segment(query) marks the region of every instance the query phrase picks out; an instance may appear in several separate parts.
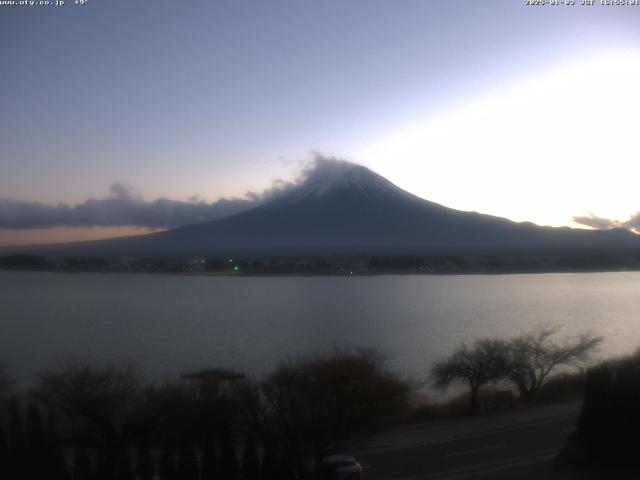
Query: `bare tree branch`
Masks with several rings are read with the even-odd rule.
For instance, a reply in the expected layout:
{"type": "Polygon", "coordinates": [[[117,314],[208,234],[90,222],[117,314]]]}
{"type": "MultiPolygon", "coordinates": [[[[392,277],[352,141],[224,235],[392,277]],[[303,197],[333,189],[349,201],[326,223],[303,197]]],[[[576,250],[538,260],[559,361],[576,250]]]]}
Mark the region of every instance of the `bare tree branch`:
{"type": "Polygon", "coordinates": [[[509,341],[508,356],[508,372],[507,377],[518,387],[521,399],[525,401],[531,401],[553,371],[562,366],[578,366],[584,364],[604,339],[589,332],[572,339],[566,339],[561,342],[553,340],[561,328],[557,327],[545,326],[509,341]]]}
{"type": "Polygon", "coordinates": [[[475,341],[470,348],[464,343],[451,355],[436,362],[430,371],[434,386],[444,391],[452,384],[458,382],[464,382],[468,384],[471,392],[470,407],[473,413],[479,411],[478,396],[479,388],[483,385],[501,379],[506,373],[507,350],[505,342],[495,339],[481,339],[475,341]]]}

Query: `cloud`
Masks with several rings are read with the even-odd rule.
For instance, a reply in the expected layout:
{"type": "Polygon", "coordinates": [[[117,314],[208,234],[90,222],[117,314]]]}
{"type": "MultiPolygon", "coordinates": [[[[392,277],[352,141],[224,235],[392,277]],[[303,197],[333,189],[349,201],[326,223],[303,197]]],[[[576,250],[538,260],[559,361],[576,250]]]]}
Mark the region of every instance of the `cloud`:
{"type": "Polygon", "coordinates": [[[603,230],[615,228],[622,228],[630,230],[636,233],[640,233],[640,212],[637,212],[624,221],[597,216],[590,212],[587,216],[579,216],[573,217],[573,222],[593,228],[603,230]]]}
{"type": "Polygon", "coordinates": [[[640,212],[639,212],[634,215],[630,217],[630,219],[625,222],[624,222],[623,226],[632,230],[636,231],[640,230],[640,212]]]}
{"type": "Polygon", "coordinates": [[[170,228],[216,220],[253,208],[310,182],[316,182],[336,175],[336,172],[351,164],[342,160],[314,153],[311,160],[306,162],[299,162],[299,173],[294,181],[274,180],[271,186],[261,192],[248,191],[242,198],[223,198],[209,204],[196,194],[185,201],[180,201],[164,198],[148,201],[130,185],[120,182],[111,185],[108,197],[99,199],[92,198],[73,206],[63,203],[52,205],[35,202],[27,202],[8,199],[0,199],[0,229],[24,229],[47,228],[63,226],[76,227],[99,227],[134,226],[158,229],[170,228]]]}
{"type": "Polygon", "coordinates": [[[52,205],[34,202],[26,202],[0,198],[0,229],[21,229],[44,228],[60,226],[89,227],[102,226],[134,226],[154,228],[171,228],[184,225],[215,220],[238,213],[253,207],[264,200],[258,193],[251,198],[224,198],[212,203],[207,203],[197,196],[193,197],[187,202],[161,198],[151,201],[147,201],[129,185],[122,183],[115,183],[110,188],[110,195],[100,200],[92,198],[74,206],[63,203],[52,205]]]}
{"type": "MultiPolygon", "coordinates": [[[[294,181],[288,181],[280,179],[273,180],[271,187],[264,190],[260,193],[249,191],[245,193],[245,197],[259,202],[263,202],[273,199],[297,189],[313,183],[322,183],[330,181],[343,173],[354,165],[353,163],[336,157],[327,156],[318,152],[312,152],[311,160],[300,160],[295,162],[298,172],[294,181]]],[[[288,164],[293,165],[294,161],[288,161],[288,164]]]]}
{"type": "Polygon", "coordinates": [[[272,186],[260,192],[246,191],[245,197],[257,203],[262,203],[285,193],[299,186],[300,181],[291,182],[280,179],[276,179],[272,181],[272,186]]]}
{"type": "Polygon", "coordinates": [[[135,202],[142,202],[143,200],[142,196],[130,185],[122,182],[116,182],[110,187],[110,191],[111,197],[119,200],[135,202]]]}
{"type": "Polygon", "coordinates": [[[585,216],[574,216],[573,220],[575,223],[597,229],[605,229],[618,228],[623,226],[619,221],[603,217],[597,216],[590,212],[585,216]]]}

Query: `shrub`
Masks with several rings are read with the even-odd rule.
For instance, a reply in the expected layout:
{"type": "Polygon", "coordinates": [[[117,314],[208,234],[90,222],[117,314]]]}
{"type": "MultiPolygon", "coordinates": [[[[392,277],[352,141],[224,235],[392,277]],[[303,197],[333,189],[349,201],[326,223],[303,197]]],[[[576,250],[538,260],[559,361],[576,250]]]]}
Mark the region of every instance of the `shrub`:
{"type": "Polygon", "coordinates": [[[267,414],[271,416],[283,439],[285,448],[296,468],[300,469],[310,459],[315,460],[332,451],[344,449],[358,437],[372,431],[381,419],[397,412],[406,405],[407,385],[385,367],[381,354],[372,350],[335,350],[329,354],[305,358],[293,363],[281,364],[263,385],[262,389],[266,403],[267,414]]]}
{"type": "Polygon", "coordinates": [[[596,461],[638,464],[638,459],[636,442],[632,440],[640,429],[640,360],[640,355],[636,355],[619,360],[606,362],[589,370],[586,377],[584,401],[577,427],[577,436],[585,445],[588,458],[596,461]]]}

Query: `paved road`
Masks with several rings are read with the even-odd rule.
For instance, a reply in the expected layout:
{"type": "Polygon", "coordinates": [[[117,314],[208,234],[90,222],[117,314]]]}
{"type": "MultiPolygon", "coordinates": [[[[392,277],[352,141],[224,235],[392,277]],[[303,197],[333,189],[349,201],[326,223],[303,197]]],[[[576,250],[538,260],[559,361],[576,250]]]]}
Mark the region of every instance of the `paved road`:
{"type": "Polygon", "coordinates": [[[504,425],[499,428],[471,434],[461,438],[422,445],[384,448],[371,452],[362,452],[355,456],[367,467],[365,479],[370,480],[430,480],[440,480],[473,476],[485,476],[493,472],[497,472],[545,461],[553,457],[577,422],[577,412],[570,412],[549,418],[533,420],[518,424],[504,425]]]}

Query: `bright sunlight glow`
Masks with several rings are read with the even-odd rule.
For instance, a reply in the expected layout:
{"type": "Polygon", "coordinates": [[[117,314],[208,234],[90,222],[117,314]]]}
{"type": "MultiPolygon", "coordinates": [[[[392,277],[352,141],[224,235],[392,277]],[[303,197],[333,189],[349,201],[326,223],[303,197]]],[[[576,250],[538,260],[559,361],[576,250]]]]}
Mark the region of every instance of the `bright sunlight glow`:
{"type": "Polygon", "coordinates": [[[638,205],[637,186],[639,163],[638,116],[640,112],[640,55],[605,55],[542,74],[531,80],[507,87],[501,92],[468,104],[464,107],[422,120],[401,129],[365,148],[363,156],[373,168],[413,193],[451,207],[503,216],[518,221],[528,220],[544,225],[570,225],[572,216],[592,212],[598,215],[625,220],[634,212],[633,205],[638,205]]]}

